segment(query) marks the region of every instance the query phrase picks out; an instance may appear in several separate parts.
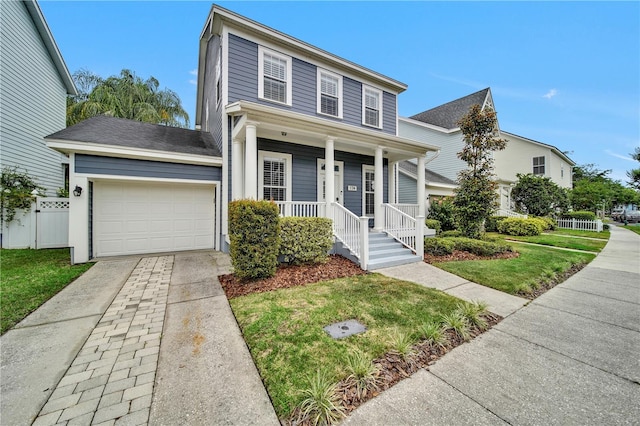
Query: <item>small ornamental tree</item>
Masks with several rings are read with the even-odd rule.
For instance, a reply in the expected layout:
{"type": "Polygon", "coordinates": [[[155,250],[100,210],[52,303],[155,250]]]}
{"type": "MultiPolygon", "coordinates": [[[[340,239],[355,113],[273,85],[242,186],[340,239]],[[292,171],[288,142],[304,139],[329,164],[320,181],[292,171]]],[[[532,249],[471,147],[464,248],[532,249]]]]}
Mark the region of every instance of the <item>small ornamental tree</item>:
{"type": "Polygon", "coordinates": [[[6,223],[12,222],[16,217],[17,210],[25,210],[30,208],[35,198],[34,191],[42,195],[45,195],[45,189],[37,184],[35,180],[25,171],[23,172],[19,171],[17,167],[6,167],[2,169],[0,189],[0,204],[2,227],[6,223]]]}
{"type": "Polygon", "coordinates": [[[512,190],[511,196],[516,205],[516,210],[525,213],[536,216],[546,216],[551,214],[558,210],[562,212],[566,210],[569,202],[567,192],[556,184],[548,177],[538,176],[531,174],[517,174],[518,181],[512,190]]]}
{"type": "MultiPolygon", "coordinates": [[[[629,185],[637,190],[640,190],[640,167],[627,171],[627,176],[629,179],[629,185]]],[[[640,147],[636,147],[633,153],[629,154],[631,158],[639,163],[640,163],[640,147]]]]}
{"type": "Polygon", "coordinates": [[[506,140],[497,138],[498,132],[496,114],[491,108],[482,109],[478,104],[471,106],[469,111],[458,123],[462,132],[465,144],[463,150],[458,153],[458,157],[468,164],[468,168],[458,173],[458,186],[454,203],[458,225],[464,236],[477,239],[481,237],[483,233],[482,227],[485,220],[491,216],[497,206],[497,183],[493,179],[493,165],[492,152],[506,148],[506,140]]]}

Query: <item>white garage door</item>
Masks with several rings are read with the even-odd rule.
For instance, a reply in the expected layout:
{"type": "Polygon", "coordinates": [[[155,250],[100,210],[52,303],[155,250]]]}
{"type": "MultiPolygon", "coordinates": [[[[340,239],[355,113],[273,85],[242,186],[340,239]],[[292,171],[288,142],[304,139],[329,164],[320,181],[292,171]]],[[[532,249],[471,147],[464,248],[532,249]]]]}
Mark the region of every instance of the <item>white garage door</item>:
{"type": "Polygon", "coordinates": [[[93,182],[93,250],[96,257],[117,255],[214,248],[215,214],[214,185],[201,185],[135,182],[103,182],[93,182]]]}

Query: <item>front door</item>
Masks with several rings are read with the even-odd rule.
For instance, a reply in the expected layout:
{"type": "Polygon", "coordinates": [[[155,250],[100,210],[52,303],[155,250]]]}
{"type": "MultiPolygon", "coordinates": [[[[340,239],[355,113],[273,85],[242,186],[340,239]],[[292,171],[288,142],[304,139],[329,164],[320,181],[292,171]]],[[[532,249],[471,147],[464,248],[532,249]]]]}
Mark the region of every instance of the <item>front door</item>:
{"type": "MultiPolygon", "coordinates": [[[[334,191],[335,201],[340,204],[343,204],[343,175],[344,163],[340,161],[334,161],[334,191]]],[[[318,180],[318,189],[317,200],[324,203],[326,200],[325,193],[326,195],[325,186],[325,176],[326,172],[325,167],[325,159],[318,159],[318,174],[317,172],[318,180]]]]}

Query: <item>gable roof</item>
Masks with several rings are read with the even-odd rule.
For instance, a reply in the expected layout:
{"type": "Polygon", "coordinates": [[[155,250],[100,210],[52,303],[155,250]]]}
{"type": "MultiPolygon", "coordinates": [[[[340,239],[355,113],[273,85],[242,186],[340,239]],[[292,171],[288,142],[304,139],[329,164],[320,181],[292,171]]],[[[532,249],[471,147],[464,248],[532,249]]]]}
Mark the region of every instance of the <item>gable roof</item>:
{"type": "Polygon", "coordinates": [[[509,137],[514,137],[518,138],[523,141],[541,146],[549,149],[572,166],[576,166],[576,163],[568,157],[565,153],[561,151],[556,147],[552,145],[541,142],[528,138],[509,132],[505,131],[501,131],[502,135],[509,137]]]}
{"type": "Polygon", "coordinates": [[[490,87],[431,109],[409,117],[414,120],[441,127],[447,129],[453,129],[459,127],[457,123],[465,114],[469,112],[470,107],[477,104],[483,107],[488,97],[490,100],[490,87]]]}
{"type": "Polygon", "coordinates": [[[101,115],[90,118],[72,126],[45,137],[46,141],[68,141],[81,142],[139,149],[221,157],[222,155],[211,134],[207,132],[147,123],[131,120],[101,115]]]}
{"type": "Polygon", "coordinates": [[[32,19],[37,30],[66,89],[68,94],[73,95],[78,95],[77,90],[70,74],[51,32],[42,12],[36,0],[25,0],[24,3],[28,12],[32,19]]]}
{"type": "MultiPolygon", "coordinates": [[[[456,182],[443,176],[428,169],[425,169],[425,179],[427,183],[436,183],[457,186],[456,182]]],[[[409,161],[402,161],[398,163],[399,165],[399,169],[412,177],[417,179],[417,165],[409,161]]]]}

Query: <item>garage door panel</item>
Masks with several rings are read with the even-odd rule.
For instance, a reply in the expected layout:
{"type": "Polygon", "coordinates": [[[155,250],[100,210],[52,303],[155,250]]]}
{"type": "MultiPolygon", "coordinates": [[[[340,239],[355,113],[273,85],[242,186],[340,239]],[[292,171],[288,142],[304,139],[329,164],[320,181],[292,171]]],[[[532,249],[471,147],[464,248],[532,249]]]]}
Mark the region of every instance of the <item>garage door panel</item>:
{"type": "Polygon", "coordinates": [[[182,250],[214,248],[214,217],[215,213],[213,187],[209,185],[200,185],[135,182],[94,182],[94,256],[104,256],[182,250]]]}

